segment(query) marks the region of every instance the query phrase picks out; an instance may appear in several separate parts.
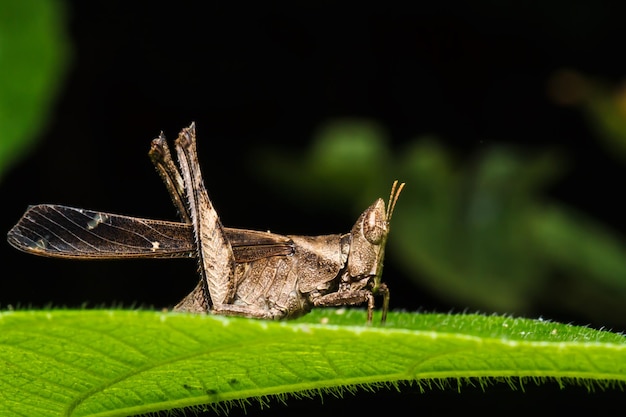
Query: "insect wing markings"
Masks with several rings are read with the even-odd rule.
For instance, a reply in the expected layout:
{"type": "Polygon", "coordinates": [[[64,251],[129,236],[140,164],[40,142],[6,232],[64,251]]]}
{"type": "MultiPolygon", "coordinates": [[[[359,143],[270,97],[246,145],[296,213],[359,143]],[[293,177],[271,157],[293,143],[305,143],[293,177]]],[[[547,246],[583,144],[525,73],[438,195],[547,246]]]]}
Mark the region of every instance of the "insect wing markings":
{"type": "MultiPolygon", "coordinates": [[[[14,247],[22,251],[48,257],[90,259],[193,257],[196,251],[192,226],[184,223],[138,218],[109,213],[103,213],[65,206],[44,204],[29,207],[21,219],[8,233],[7,240],[14,247]],[[107,223],[98,228],[89,228],[87,224],[97,213],[108,218],[107,223]]],[[[237,262],[248,262],[268,256],[285,256],[294,254],[294,242],[288,237],[271,233],[229,228],[224,228],[226,235],[230,242],[237,262]]]]}
{"type": "Polygon", "coordinates": [[[45,256],[68,258],[105,259],[152,257],[187,257],[195,255],[195,251],[191,227],[183,223],[144,219],[55,205],[37,205],[29,208],[21,219],[8,234],[8,240],[11,245],[21,250],[45,256]]]}

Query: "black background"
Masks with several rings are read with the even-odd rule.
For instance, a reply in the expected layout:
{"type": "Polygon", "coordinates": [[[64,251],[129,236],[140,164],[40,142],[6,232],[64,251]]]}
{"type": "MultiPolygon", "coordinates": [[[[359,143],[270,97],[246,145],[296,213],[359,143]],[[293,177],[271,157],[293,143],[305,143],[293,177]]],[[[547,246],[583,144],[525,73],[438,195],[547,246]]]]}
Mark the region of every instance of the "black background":
{"type": "MultiPolygon", "coordinates": [[[[355,219],[340,207],[330,216],[310,210],[259,180],[247,163],[253,145],[272,145],[295,150],[304,149],[321,123],[337,117],[371,118],[387,128],[395,146],[424,134],[435,134],[460,154],[469,154],[488,143],[509,142],[532,148],[554,147],[562,150],[569,160],[570,174],[549,191],[551,197],[572,205],[624,234],[622,191],[623,160],[613,158],[595,138],[584,115],[577,109],[557,106],[546,94],[546,82],[555,71],[568,67],[613,83],[623,81],[624,14],[609,2],[560,1],[546,2],[488,2],[416,3],[403,8],[388,3],[347,5],[327,2],[235,4],[223,2],[68,2],[68,22],[73,51],[71,66],[39,146],[7,174],[2,185],[3,205],[0,227],[8,231],[29,204],[55,203],[145,217],[176,220],[176,213],[147,156],[149,141],[162,130],[171,139],[193,120],[197,123],[200,158],[207,187],[225,225],[305,235],[347,231],[355,219]]],[[[115,304],[166,307],[181,299],[196,284],[195,263],[189,260],[74,262],[33,257],[17,252],[3,242],[0,247],[4,270],[17,279],[0,279],[1,307],[23,305],[109,306],[115,304]]],[[[549,405],[564,411],[588,405],[597,410],[608,399],[618,400],[622,394],[613,392],[580,395],[578,387],[562,391],[549,386],[523,393],[495,387],[487,393],[468,387],[466,393],[405,391],[408,395],[387,392],[329,401],[323,410],[318,400],[290,401],[290,407],[275,405],[264,413],[346,413],[351,406],[366,412],[381,410],[426,414],[470,407],[505,412],[513,408],[538,411],[549,405]]],[[[444,311],[472,306],[451,306],[411,285],[394,281],[394,305],[412,309],[444,311]]],[[[247,412],[257,414],[259,407],[251,406],[247,412]]],[[[576,317],[557,317],[568,322],[576,317]]],[[[386,268],[395,269],[391,259],[386,268]]]]}

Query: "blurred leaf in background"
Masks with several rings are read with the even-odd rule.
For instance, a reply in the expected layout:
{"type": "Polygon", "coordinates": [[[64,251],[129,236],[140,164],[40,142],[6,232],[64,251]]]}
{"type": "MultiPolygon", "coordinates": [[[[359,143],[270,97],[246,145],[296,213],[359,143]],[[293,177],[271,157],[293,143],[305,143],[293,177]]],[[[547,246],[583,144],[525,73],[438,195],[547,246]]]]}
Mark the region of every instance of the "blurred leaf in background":
{"type": "Polygon", "coordinates": [[[308,202],[324,201],[325,205],[332,206],[333,201],[344,203],[348,201],[354,204],[355,211],[362,209],[363,202],[367,201],[366,205],[371,204],[370,198],[382,189],[388,189],[394,178],[387,177],[391,172],[392,155],[387,142],[386,132],[383,127],[370,120],[358,119],[356,120],[340,120],[330,121],[322,126],[315,136],[312,148],[304,155],[291,156],[272,149],[255,149],[252,154],[262,156],[253,159],[262,161],[262,169],[269,178],[275,178],[278,184],[283,184],[295,192],[298,198],[308,202]]]}
{"type": "Polygon", "coordinates": [[[0,180],[11,164],[15,163],[19,157],[31,147],[45,126],[52,107],[52,102],[60,90],[63,72],[66,68],[69,51],[69,43],[65,29],[64,4],[57,0],[3,0],[0,9],[0,180]]]}
{"type": "Polygon", "coordinates": [[[476,157],[454,157],[451,151],[434,138],[423,138],[412,141],[397,155],[392,154],[384,129],[372,122],[360,120],[336,120],[321,128],[310,149],[303,155],[288,154],[279,150],[266,150],[267,154],[255,160],[263,162],[262,170],[273,183],[301,194],[311,205],[317,199],[327,205],[329,200],[316,197],[322,193],[344,203],[355,202],[354,213],[358,214],[374,197],[386,195],[392,180],[397,178],[407,183],[392,224],[393,234],[388,252],[420,286],[428,288],[443,299],[461,308],[471,306],[489,311],[523,314],[542,301],[587,317],[599,318],[626,313],[626,307],[617,301],[626,297],[626,247],[624,242],[601,224],[543,196],[542,191],[564,173],[565,165],[559,154],[549,150],[531,154],[514,147],[486,145],[476,157]]]}
{"type": "Polygon", "coordinates": [[[612,85],[600,79],[588,76],[579,71],[567,68],[563,68],[554,72],[548,81],[548,93],[553,102],[564,107],[577,107],[582,110],[596,133],[596,137],[603,141],[607,147],[608,153],[626,161],[626,81],[619,85],[612,85]]]}

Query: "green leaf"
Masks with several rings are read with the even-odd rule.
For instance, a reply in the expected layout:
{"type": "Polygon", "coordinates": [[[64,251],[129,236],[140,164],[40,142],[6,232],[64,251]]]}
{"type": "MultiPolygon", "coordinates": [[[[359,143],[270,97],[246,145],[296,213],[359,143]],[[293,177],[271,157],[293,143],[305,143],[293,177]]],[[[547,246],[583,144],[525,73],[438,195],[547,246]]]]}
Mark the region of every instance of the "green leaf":
{"type": "Polygon", "coordinates": [[[391,313],[385,326],[365,326],[365,313],[361,310],[323,309],[291,322],[273,322],[206,315],[191,315],[149,311],[91,310],[7,311],[0,314],[0,414],[38,416],[122,416],[191,407],[228,407],[229,402],[271,395],[298,394],[363,386],[374,388],[412,381],[425,387],[475,378],[483,384],[494,378],[514,384],[553,378],[562,383],[574,382],[605,387],[622,386],[626,378],[626,338],[618,334],[540,320],[519,319],[503,316],[391,313]]]}

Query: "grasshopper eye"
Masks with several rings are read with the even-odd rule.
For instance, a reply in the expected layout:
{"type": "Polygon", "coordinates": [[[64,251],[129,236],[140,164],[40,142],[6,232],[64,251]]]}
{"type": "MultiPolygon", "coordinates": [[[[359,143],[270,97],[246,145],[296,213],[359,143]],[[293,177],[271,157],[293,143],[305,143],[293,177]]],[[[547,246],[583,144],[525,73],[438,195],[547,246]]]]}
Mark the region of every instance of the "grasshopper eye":
{"type": "Polygon", "coordinates": [[[384,237],[386,233],[386,221],[384,218],[384,211],[374,210],[369,213],[369,216],[365,220],[363,224],[363,233],[368,242],[374,245],[378,245],[382,242],[384,237]]]}

